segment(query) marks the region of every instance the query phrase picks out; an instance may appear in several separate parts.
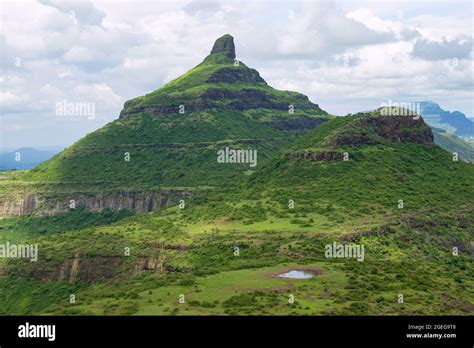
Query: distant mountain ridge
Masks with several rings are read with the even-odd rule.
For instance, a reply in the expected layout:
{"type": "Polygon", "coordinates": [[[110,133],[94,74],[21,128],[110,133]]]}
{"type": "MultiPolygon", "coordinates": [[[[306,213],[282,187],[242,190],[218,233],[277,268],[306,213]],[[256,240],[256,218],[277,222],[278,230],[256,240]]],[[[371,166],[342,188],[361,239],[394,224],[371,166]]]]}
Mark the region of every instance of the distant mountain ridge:
{"type": "Polygon", "coordinates": [[[462,136],[474,136],[474,122],[461,112],[457,111],[450,112],[441,108],[440,105],[431,101],[424,101],[419,103],[420,105],[420,111],[422,116],[429,125],[451,131],[457,135],[462,136]]]}
{"type": "Polygon", "coordinates": [[[30,147],[24,147],[13,151],[0,154],[0,170],[28,169],[30,169],[34,167],[40,163],[47,160],[59,151],[47,150],[40,150],[30,147]]]}

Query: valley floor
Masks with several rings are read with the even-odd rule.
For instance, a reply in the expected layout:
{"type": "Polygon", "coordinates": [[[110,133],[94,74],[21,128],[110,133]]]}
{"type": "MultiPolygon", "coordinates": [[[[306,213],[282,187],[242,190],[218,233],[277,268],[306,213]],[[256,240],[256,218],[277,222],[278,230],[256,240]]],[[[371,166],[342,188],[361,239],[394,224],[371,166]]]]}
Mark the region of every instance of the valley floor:
{"type": "Polygon", "coordinates": [[[109,212],[102,212],[109,217],[109,223],[104,225],[104,217],[84,211],[72,211],[56,217],[25,217],[0,220],[2,241],[39,243],[40,257],[37,263],[22,260],[2,261],[3,270],[0,279],[1,314],[141,315],[363,315],[450,314],[473,315],[474,292],[472,258],[468,253],[470,244],[466,226],[474,226],[474,210],[463,210],[454,218],[449,214],[430,217],[427,212],[424,219],[416,218],[409,213],[359,214],[347,221],[335,220],[335,212],[310,213],[295,209],[287,212],[268,201],[251,207],[249,202],[214,208],[191,207],[187,210],[174,207],[152,213],[130,216],[109,212]],[[325,247],[333,242],[365,245],[365,256],[362,262],[354,258],[326,258],[325,247]],[[309,269],[318,270],[311,279],[289,279],[276,276],[288,270],[309,269]],[[460,252],[458,256],[453,256],[452,247],[457,246],[460,252]],[[83,220],[83,227],[76,231],[77,221],[83,220]],[[37,226],[44,226],[43,236],[37,232],[37,226]],[[451,240],[442,232],[451,231],[451,240]]]}

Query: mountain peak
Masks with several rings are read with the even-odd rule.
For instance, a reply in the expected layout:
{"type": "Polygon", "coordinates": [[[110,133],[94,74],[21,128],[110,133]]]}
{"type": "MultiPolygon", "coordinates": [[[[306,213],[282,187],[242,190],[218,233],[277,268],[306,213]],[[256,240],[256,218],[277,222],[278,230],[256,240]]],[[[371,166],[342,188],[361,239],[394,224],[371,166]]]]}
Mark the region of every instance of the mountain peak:
{"type": "Polygon", "coordinates": [[[211,54],[224,53],[225,56],[232,59],[236,58],[234,41],[232,36],[228,34],[225,34],[216,40],[210,53],[211,54]]]}

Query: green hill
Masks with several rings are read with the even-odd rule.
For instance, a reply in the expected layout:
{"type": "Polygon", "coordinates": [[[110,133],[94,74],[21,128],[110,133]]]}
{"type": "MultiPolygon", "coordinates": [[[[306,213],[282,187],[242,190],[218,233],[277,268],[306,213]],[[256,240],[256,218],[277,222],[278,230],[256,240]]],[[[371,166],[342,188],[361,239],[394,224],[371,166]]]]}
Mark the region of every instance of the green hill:
{"type": "Polygon", "coordinates": [[[257,71],[236,60],[233,39],[230,35],[225,35],[216,41],[210,55],[200,64],[183,75],[149,94],[127,101],[118,119],[89,134],[50,160],[41,164],[29,172],[21,176],[21,180],[41,182],[67,182],[71,184],[79,184],[94,181],[104,186],[125,185],[130,188],[163,186],[168,187],[224,186],[240,176],[249,169],[248,165],[234,166],[220,165],[217,161],[217,151],[226,147],[258,149],[258,160],[260,164],[276,153],[280,148],[318,124],[328,119],[328,114],[300,93],[275,90],[262,79],[257,71]],[[212,177],[208,176],[209,171],[213,173],[212,177]]]}
{"type": "Polygon", "coordinates": [[[421,118],[417,120],[407,116],[380,116],[379,111],[375,113],[336,118],[319,126],[313,131],[298,141],[250,179],[255,187],[268,187],[276,197],[281,195],[310,198],[331,197],[332,203],[350,209],[366,207],[395,207],[399,199],[405,200],[405,205],[442,208],[447,202],[458,207],[464,205],[471,206],[474,193],[472,180],[474,167],[461,161],[453,161],[453,156],[434,144],[432,131],[421,118]],[[335,185],[334,178],[338,178],[339,186],[335,185]]]}
{"type": "Polygon", "coordinates": [[[453,161],[451,155],[434,144],[431,130],[422,119],[400,116],[384,116],[379,111],[331,119],[284,148],[255,172],[219,189],[199,192],[187,200],[184,209],[175,205],[150,213],[131,216],[103,211],[100,216],[78,209],[52,217],[24,217],[0,220],[3,240],[38,243],[41,255],[38,261],[0,259],[3,271],[0,280],[0,314],[176,315],[180,314],[207,315],[237,314],[242,315],[399,315],[416,314],[439,315],[473,315],[473,295],[472,232],[474,225],[474,165],[460,161],[453,161]],[[326,257],[326,248],[334,244],[364,246],[363,259],[326,257]],[[309,279],[291,279],[278,277],[289,270],[307,271],[314,276],[309,279]],[[74,294],[77,302],[69,303],[70,294],[74,294]]]}

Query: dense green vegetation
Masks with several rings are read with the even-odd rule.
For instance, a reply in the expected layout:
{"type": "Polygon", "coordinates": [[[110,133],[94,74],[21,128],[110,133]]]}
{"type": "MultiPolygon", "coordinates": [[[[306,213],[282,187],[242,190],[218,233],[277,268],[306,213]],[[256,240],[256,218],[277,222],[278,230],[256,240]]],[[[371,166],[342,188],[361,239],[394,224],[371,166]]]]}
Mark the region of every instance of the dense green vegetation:
{"type": "Polygon", "coordinates": [[[34,216],[27,215],[14,218],[5,218],[1,220],[0,229],[3,238],[11,242],[16,242],[20,243],[34,237],[58,233],[62,233],[67,231],[80,230],[89,227],[107,225],[133,215],[132,212],[125,210],[113,211],[109,209],[105,209],[97,213],[86,211],[82,205],[65,213],[61,213],[56,215],[34,216]]]}
{"type": "Polygon", "coordinates": [[[345,147],[350,154],[349,160],[315,161],[303,158],[287,159],[288,152],[318,150],[319,142],[341,133],[341,125],[353,121],[336,119],[319,127],[268,163],[259,171],[231,187],[202,192],[187,201],[185,210],[175,206],[148,214],[142,214],[95,227],[96,217],[84,216],[84,225],[78,229],[41,236],[28,228],[49,221],[48,230],[59,231],[56,226],[66,226],[73,215],[64,214],[53,218],[33,217],[1,220],[2,229],[23,229],[31,242],[39,243],[42,256],[37,264],[19,260],[9,261],[7,269],[20,270],[27,278],[8,273],[0,280],[4,285],[0,294],[6,313],[102,314],[327,314],[472,314],[473,288],[473,272],[469,231],[474,227],[473,184],[474,166],[461,161],[453,162],[451,156],[435,145],[387,142],[382,144],[345,147]],[[48,270],[62,267],[66,274],[69,263],[61,261],[78,255],[82,266],[108,267],[114,270],[114,278],[82,279],[78,276],[60,281],[48,270]],[[323,248],[334,242],[364,244],[366,252],[363,263],[353,259],[327,259],[323,248]],[[284,279],[275,276],[285,270],[310,266],[320,269],[322,273],[305,280],[284,279]],[[76,295],[77,303],[67,303],[70,292],[76,295]],[[157,264],[150,268],[141,266],[151,260],[157,264]],[[131,249],[131,256],[123,256],[126,247],[131,249]],[[288,207],[289,199],[294,200],[294,208],[288,207]],[[97,255],[108,256],[97,263],[97,255]],[[402,209],[398,205],[401,198],[405,202],[402,209]],[[452,253],[455,246],[459,252],[457,256],[452,253]],[[36,288],[27,296],[27,288],[36,288]],[[184,303],[179,302],[180,295],[184,295],[184,303]],[[288,303],[291,294],[296,300],[288,303]],[[405,301],[399,303],[400,293],[405,301]]]}
{"type": "MultiPolygon", "coordinates": [[[[241,63],[236,66],[228,51],[213,53],[191,71],[158,90],[127,102],[120,118],[84,138],[50,160],[32,170],[0,175],[0,203],[23,199],[28,194],[43,192],[40,198],[68,198],[75,193],[98,193],[112,197],[114,191],[185,189],[193,192],[181,202],[172,201],[163,209],[137,215],[126,210],[90,212],[81,207],[53,216],[41,216],[41,205],[28,216],[0,218],[0,243],[38,244],[38,260],[0,258],[0,314],[131,315],[389,315],[426,314],[474,315],[474,277],[472,235],[474,227],[474,164],[453,160],[452,155],[434,144],[431,130],[420,118],[384,116],[383,109],[342,117],[330,117],[300,94],[273,90],[252,70],[241,63]],[[258,166],[253,168],[243,164],[217,164],[215,152],[225,146],[258,149],[258,166]],[[335,244],[364,246],[363,259],[327,257],[326,247],[335,244]],[[291,269],[313,273],[310,279],[293,279],[278,277],[291,269]],[[183,114],[168,111],[182,101],[195,110],[183,114]],[[293,114],[286,110],[289,102],[297,106],[293,114]],[[124,152],[130,152],[130,161],[124,161],[124,152]],[[253,107],[238,105],[243,99],[253,107]]],[[[229,47],[229,36],[224,36],[216,47],[229,47]]]]}

